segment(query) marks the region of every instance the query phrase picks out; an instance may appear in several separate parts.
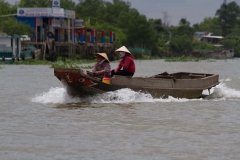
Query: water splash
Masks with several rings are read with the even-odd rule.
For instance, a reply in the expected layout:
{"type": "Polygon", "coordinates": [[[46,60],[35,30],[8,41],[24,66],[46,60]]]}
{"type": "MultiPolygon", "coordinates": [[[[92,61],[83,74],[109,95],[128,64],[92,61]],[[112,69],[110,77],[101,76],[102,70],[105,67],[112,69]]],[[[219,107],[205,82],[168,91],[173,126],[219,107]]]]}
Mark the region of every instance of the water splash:
{"type": "MultiPolygon", "coordinates": [[[[162,98],[154,98],[149,94],[144,93],[140,92],[136,92],[130,89],[124,88],[126,89],[121,89],[116,91],[103,93],[104,94],[99,94],[91,97],[83,98],[74,98],[68,95],[65,89],[66,88],[55,87],[57,88],[52,88],[47,92],[45,92],[39,95],[37,95],[33,98],[32,99],[33,102],[42,103],[55,103],[59,104],[70,103],[129,103],[150,102],[163,102],[167,103],[172,102],[185,102],[192,101],[213,100],[224,100],[227,98],[240,98],[240,91],[227,87],[224,81],[229,81],[229,79],[227,79],[223,81],[222,80],[220,84],[210,90],[210,95],[206,98],[194,99],[176,98],[169,96],[170,97],[164,99],[162,98]]],[[[208,90],[203,90],[203,94],[209,95],[208,90]]]]}
{"type": "Polygon", "coordinates": [[[76,103],[81,102],[80,99],[81,98],[73,98],[68,95],[65,88],[55,87],[57,88],[49,88],[51,89],[47,92],[45,92],[35,96],[36,97],[32,98],[32,102],[43,103],[61,103],[59,104],[64,103],[76,103]]]}
{"type": "Polygon", "coordinates": [[[125,89],[121,89],[116,91],[110,92],[108,92],[91,97],[93,103],[100,103],[98,102],[107,103],[123,103],[140,102],[154,102],[154,100],[153,98],[150,94],[146,94],[141,92],[136,92],[130,89],[126,88],[125,89]]]}
{"type": "Polygon", "coordinates": [[[238,91],[238,90],[227,87],[225,83],[223,82],[220,83],[220,84],[213,88],[213,93],[208,97],[211,98],[240,98],[240,91],[238,91]]]}
{"type": "Polygon", "coordinates": [[[37,95],[33,98],[32,97],[32,102],[43,103],[82,103],[80,102],[89,103],[122,103],[141,102],[154,102],[154,101],[151,95],[139,92],[135,92],[129,89],[123,89],[112,92],[108,92],[90,97],[84,98],[80,98],[72,97],[68,95],[65,88],[55,87],[57,88],[52,88],[47,92],[37,95]]]}

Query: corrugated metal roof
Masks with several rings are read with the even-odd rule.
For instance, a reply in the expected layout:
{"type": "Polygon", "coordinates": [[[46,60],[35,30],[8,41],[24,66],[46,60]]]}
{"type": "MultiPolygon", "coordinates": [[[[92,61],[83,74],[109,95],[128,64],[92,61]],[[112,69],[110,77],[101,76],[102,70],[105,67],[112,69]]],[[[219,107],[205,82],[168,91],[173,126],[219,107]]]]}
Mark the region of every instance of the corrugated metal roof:
{"type": "Polygon", "coordinates": [[[10,38],[12,37],[3,32],[0,32],[0,38],[10,38]]]}
{"type": "Polygon", "coordinates": [[[4,32],[0,32],[0,36],[9,36],[4,32]]]}
{"type": "Polygon", "coordinates": [[[223,37],[221,36],[210,36],[206,35],[208,36],[204,36],[202,37],[208,38],[212,38],[223,39],[223,37]]]}
{"type": "Polygon", "coordinates": [[[15,35],[10,36],[13,38],[24,38],[24,36],[13,34],[15,35]]]}
{"type": "Polygon", "coordinates": [[[6,34],[8,33],[2,32],[0,32],[0,37],[3,38],[25,38],[25,36],[17,35],[16,34],[12,35],[13,36],[6,34]]]}

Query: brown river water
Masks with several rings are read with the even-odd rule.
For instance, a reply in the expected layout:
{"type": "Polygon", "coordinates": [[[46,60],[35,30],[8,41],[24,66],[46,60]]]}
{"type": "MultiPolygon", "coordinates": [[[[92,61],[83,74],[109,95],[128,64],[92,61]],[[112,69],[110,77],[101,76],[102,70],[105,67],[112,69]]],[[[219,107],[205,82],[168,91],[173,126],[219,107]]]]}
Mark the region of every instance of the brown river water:
{"type": "MultiPolygon", "coordinates": [[[[200,160],[204,159],[219,160],[240,159],[240,59],[229,59],[227,60],[207,60],[196,62],[164,62],[164,60],[136,60],[137,70],[135,76],[149,76],[164,72],[170,73],[183,71],[188,72],[211,73],[219,74],[221,83],[212,89],[209,97],[202,99],[178,99],[170,97],[166,99],[154,98],[147,94],[135,92],[129,89],[124,89],[84,99],[69,97],[60,81],[54,76],[53,69],[43,65],[38,66],[16,65],[2,65],[0,71],[0,160],[80,160],[153,160],[165,159],[178,160],[200,160]]],[[[116,67],[117,63],[111,63],[112,68],[116,67]]]]}

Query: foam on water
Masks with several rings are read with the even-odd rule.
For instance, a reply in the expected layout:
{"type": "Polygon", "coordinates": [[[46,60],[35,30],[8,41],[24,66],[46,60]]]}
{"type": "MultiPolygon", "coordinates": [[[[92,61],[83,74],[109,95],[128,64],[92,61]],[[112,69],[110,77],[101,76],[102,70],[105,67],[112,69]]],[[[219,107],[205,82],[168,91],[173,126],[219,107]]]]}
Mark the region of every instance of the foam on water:
{"type": "MultiPolygon", "coordinates": [[[[188,99],[180,98],[182,99],[174,98],[169,96],[169,97],[165,99],[161,98],[154,98],[149,94],[144,93],[140,92],[136,92],[130,89],[126,88],[111,92],[108,92],[90,97],[84,98],[74,98],[68,95],[65,89],[60,87],[52,88],[47,92],[45,92],[35,96],[32,100],[33,102],[42,103],[56,103],[60,104],[69,103],[129,103],[150,102],[166,102],[164,103],[173,102],[184,102],[193,101],[214,100],[218,100],[216,101],[224,100],[227,98],[240,98],[240,91],[230,88],[226,86],[225,81],[232,81],[229,79],[225,79],[227,80],[221,80],[221,83],[215,87],[213,87],[210,91],[210,95],[203,99],[202,98],[198,99],[188,99]]],[[[203,94],[209,95],[208,90],[203,90],[203,94]]]]}
{"type": "Polygon", "coordinates": [[[33,102],[44,103],[76,103],[80,102],[79,100],[81,99],[77,98],[73,98],[68,95],[65,89],[66,88],[55,87],[57,88],[49,88],[51,89],[47,92],[42,93],[38,95],[37,95],[33,98],[32,99],[33,102]]]}
{"type": "MultiPolygon", "coordinates": [[[[240,98],[240,91],[238,90],[227,87],[225,83],[224,82],[223,80],[220,84],[213,88],[213,93],[208,97],[213,98],[240,98]]],[[[228,81],[227,79],[226,81],[228,81]]]]}

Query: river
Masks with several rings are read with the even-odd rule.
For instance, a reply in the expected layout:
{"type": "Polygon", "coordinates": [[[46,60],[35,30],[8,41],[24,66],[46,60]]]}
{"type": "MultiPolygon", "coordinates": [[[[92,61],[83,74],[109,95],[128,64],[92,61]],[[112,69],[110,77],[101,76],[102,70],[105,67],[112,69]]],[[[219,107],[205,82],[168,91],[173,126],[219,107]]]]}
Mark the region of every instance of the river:
{"type": "MultiPolygon", "coordinates": [[[[121,90],[83,99],[69,97],[60,81],[54,76],[53,69],[46,65],[2,65],[0,71],[0,82],[1,86],[0,93],[0,159],[9,160],[67,160],[71,159],[82,160],[155,160],[163,159],[188,160],[208,159],[213,160],[240,159],[240,59],[229,59],[227,60],[207,60],[195,62],[166,62],[162,60],[136,60],[137,71],[134,76],[149,76],[164,72],[172,73],[182,71],[188,72],[211,73],[219,74],[221,83],[212,89],[209,97],[202,99],[178,99],[170,97],[166,99],[154,98],[147,94],[139,93],[126,88],[121,90]]],[[[112,68],[116,68],[117,62],[111,64],[112,68]]]]}

